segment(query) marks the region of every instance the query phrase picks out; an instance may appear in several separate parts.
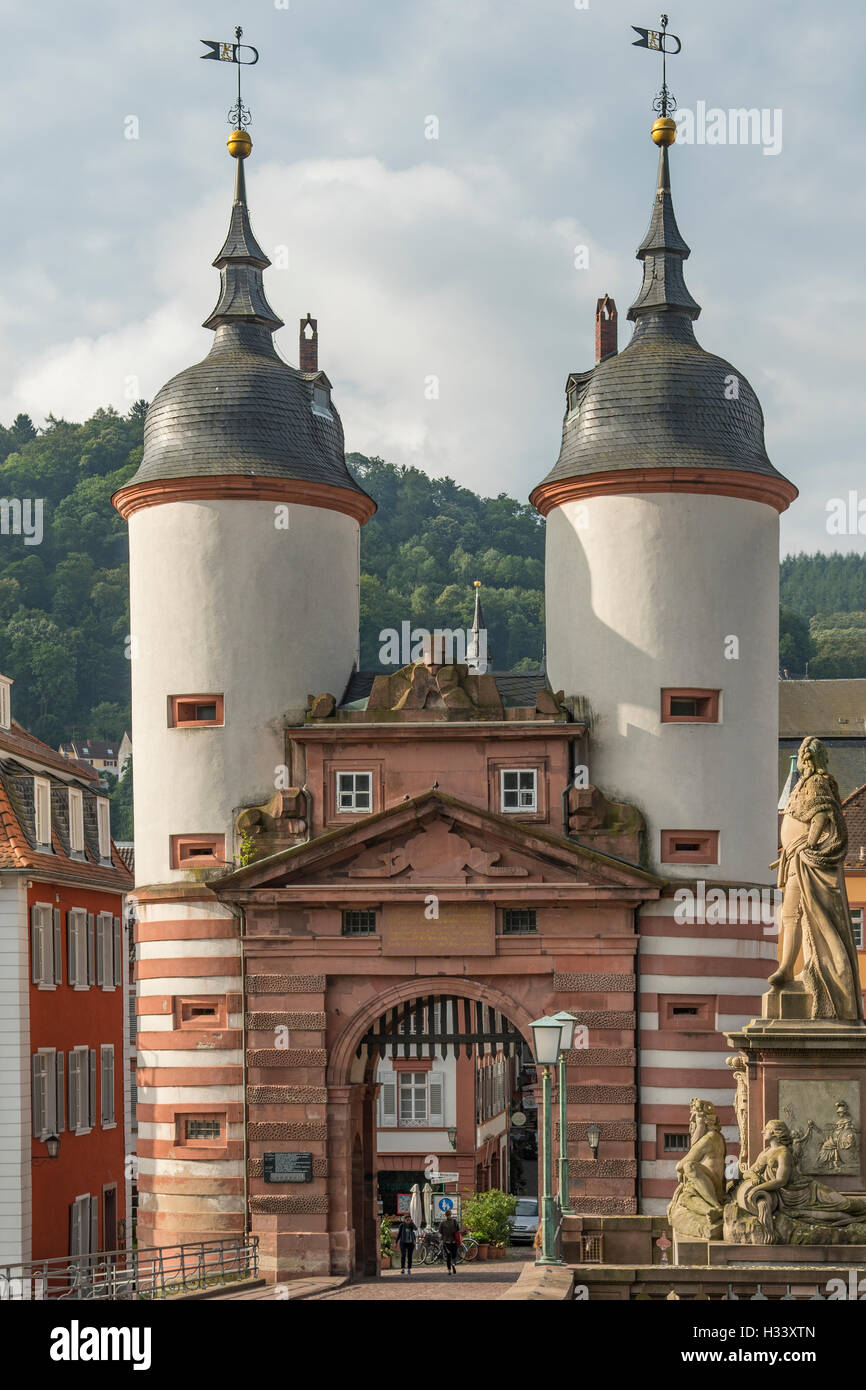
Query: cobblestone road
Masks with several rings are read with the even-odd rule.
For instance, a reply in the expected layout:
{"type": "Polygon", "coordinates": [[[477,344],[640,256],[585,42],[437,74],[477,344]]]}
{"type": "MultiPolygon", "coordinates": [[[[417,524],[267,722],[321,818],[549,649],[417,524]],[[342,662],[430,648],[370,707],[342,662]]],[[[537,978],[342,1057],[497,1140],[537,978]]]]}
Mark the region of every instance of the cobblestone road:
{"type": "Polygon", "coordinates": [[[359,1281],[335,1290],[312,1296],[308,1301],[439,1301],[494,1300],[500,1297],[519,1276],[527,1261],[534,1260],[534,1250],[511,1251],[507,1260],[491,1262],[475,1260],[469,1264],[462,1264],[455,1275],[449,1276],[442,1265],[417,1267],[410,1276],[401,1275],[399,1270],[387,1270],[378,1278],[359,1281]]]}

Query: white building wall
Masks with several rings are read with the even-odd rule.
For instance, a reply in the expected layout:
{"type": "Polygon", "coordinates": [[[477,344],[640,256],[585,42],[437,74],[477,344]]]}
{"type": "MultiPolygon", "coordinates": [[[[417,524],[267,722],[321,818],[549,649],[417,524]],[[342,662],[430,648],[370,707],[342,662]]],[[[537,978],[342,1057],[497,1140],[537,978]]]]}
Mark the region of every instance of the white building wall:
{"type": "Polygon", "coordinates": [[[0,881],[0,1264],[29,1261],[32,1253],[31,1116],[29,986],[28,924],[25,881],[22,875],[4,872],[0,881]]]}
{"type": "MultiPolygon", "coordinates": [[[[723,496],[676,493],[596,496],[554,508],[547,518],[546,574],[548,667],[553,688],[588,697],[593,711],[589,776],[609,796],[637,804],[647,819],[650,860],[658,865],[660,829],[719,829],[719,863],[703,876],[749,882],[769,882],[768,865],[776,856],[778,692],[778,514],[772,506],[723,496]],[[663,687],[722,689],[720,724],[661,724],[660,693],[663,687]],[[737,659],[725,658],[731,637],[738,641],[737,659]]],[[[702,873],[699,865],[664,865],[665,875],[692,878],[702,873]]]]}
{"type": "Polygon", "coordinates": [[[165,503],[134,512],[129,523],[137,883],[150,884],[187,876],[169,868],[169,836],[186,833],[226,834],[226,858],[232,858],[233,812],[243,804],[262,803],[275,794],[275,768],[284,762],[284,716],[303,712],[307,694],[329,691],[341,697],[359,647],[359,525],[351,517],[316,507],[289,505],[289,529],[275,527],[275,502],[206,500],[165,503]],[[168,704],[171,695],[224,693],[225,727],[169,729],[168,704]]]}

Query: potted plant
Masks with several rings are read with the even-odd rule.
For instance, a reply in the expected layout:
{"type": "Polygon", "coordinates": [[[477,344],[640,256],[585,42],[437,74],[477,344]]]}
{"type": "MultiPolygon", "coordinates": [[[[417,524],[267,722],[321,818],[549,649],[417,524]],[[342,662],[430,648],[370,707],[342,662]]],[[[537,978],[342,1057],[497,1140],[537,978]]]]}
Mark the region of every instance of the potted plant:
{"type": "Polygon", "coordinates": [[[466,1203],[465,1220],[479,1244],[478,1258],[504,1259],[506,1248],[509,1242],[517,1198],[498,1189],[492,1189],[486,1192],[477,1194],[466,1203]]]}
{"type": "Polygon", "coordinates": [[[394,1242],[391,1222],[387,1217],[383,1217],[380,1226],[380,1255],[382,1268],[391,1268],[394,1251],[394,1242]]]}

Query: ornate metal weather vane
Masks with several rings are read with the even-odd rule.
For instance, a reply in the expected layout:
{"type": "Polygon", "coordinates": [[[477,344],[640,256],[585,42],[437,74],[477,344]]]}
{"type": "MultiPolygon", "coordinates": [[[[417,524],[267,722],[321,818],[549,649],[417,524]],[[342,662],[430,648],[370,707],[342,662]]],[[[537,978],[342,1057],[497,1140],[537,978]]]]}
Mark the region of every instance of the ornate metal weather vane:
{"type": "Polygon", "coordinates": [[[248,108],[243,104],[241,93],[241,66],[256,64],[260,55],[254,47],[240,43],[243,33],[242,28],[238,25],[235,29],[235,43],[224,43],[219,41],[201,40],[210,51],[199,56],[203,59],[216,60],[238,64],[237,87],[237,101],[228,114],[228,121],[234,130],[242,130],[250,124],[251,114],[248,108]],[[245,52],[250,53],[251,57],[246,59],[241,55],[245,52]]]}
{"type": "Polygon", "coordinates": [[[671,117],[677,108],[677,103],[666,82],[666,56],[678,54],[682,47],[680,39],[675,35],[667,33],[668,17],[665,13],[660,16],[661,30],[655,31],[631,26],[641,37],[633,45],[661,52],[663,81],[661,89],[653,101],[653,109],[660,118],[671,117]],[[668,47],[668,44],[676,44],[676,47],[668,47]]]}

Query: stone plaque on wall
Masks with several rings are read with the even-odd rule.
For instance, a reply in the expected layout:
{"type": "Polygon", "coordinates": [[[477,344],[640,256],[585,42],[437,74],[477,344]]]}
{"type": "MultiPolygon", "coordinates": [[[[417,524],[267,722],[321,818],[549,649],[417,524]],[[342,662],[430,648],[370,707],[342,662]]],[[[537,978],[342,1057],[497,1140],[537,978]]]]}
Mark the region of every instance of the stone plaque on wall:
{"type": "Polygon", "coordinates": [[[312,1153],[290,1152],[266,1152],[263,1156],[263,1171],[264,1181],[269,1183],[292,1182],[311,1182],[313,1178],[312,1153]]]}
{"type": "Polygon", "coordinates": [[[861,1168],[860,1100],[858,1083],[854,1081],[820,1080],[789,1080],[779,1081],[779,1118],[789,1126],[794,1140],[794,1150],[802,1172],[814,1176],[859,1175],[861,1168]]]}
{"type": "Polygon", "coordinates": [[[383,954],[402,955],[491,955],[495,953],[495,910],[492,905],[438,902],[438,918],[424,915],[432,909],[421,897],[417,905],[400,904],[386,905],[383,910],[382,937],[383,954]]]}

